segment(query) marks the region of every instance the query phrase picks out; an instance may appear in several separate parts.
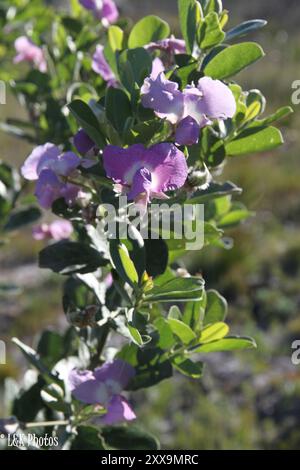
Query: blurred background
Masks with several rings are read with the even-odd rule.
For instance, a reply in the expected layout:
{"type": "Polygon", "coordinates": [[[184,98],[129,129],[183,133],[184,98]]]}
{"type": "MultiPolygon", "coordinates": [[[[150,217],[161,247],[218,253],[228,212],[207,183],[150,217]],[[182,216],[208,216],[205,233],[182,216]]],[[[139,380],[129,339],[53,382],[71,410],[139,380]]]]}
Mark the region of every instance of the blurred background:
{"type": "MultiPolygon", "coordinates": [[[[258,343],[258,350],[239,353],[218,353],[208,360],[203,380],[197,382],[177,375],[173,381],[166,381],[146,392],[139,392],[132,397],[140,424],[150,430],[160,438],[163,449],[300,449],[300,366],[291,364],[292,341],[300,338],[300,290],[299,286],[300,264],[300,156],[300,107],[294,106],[295,113],[286,121],[280,123],[286,142],[279,150],[253,157],[230,159],[222,179],[228,179],[245,189],[240,199],[257,215],[241,227],[229,234],[235,241],[233,250],[209,249],[189,260],[189,269],[194,272],[202,272],[209,287],[218,289],[229,301],[229,323],[234,334],[252,335],[258,343]]],[[[300,78],[300,6],[298,0],[239,0],[223,0],[224,7],[230,11],[230,27],[244,20],[259,18],[268,19],[268,26],[252,38],[263,45],[267,57],[238,76],[238,80],[244,89],[259,88],[267,98],[267,114],[281,106],[291,104],[292,83],[300,78]]],[[[59,278],[37,268],[37,254],[42,245],[32,240],[30,231],[25,231],[16,237],[11,245],[0,253],[0,282],[15,283],[19,291],[12,296],[0,297],[0,339],[8,339],[16,335],[29,344],[33,344],[35,335],[43,328],[57,326],[63,329],[67,327],[60,301],[61,284],[59,278]]],[[[122,0],[118,2],[124,14],[136,20],[146,14],[157,14],[171,23],[175,34],[178,30],[176,0],[122,0]]],[[[29,146],[0,132],[0,158],[19,166],[31,150],[29,146]]],[[[0,367],[0,381],[21,376],[20,356],[15,348],[9,348],[8,364],[0,367]]],[[[12,97],[8,96],[8,104],[0,107],[0,118],[19,117],[22,112],[12,97]]]]}

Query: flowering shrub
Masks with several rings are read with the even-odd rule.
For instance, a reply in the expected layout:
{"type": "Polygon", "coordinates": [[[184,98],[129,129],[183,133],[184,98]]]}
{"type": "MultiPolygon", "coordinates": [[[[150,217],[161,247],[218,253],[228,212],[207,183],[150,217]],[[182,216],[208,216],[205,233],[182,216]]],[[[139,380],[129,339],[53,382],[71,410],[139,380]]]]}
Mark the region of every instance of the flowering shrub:
{"type": "Polygon", "coordinates": [[[252,338],[231,336],[226,322],[227,302],[216,290],[207,290],[201,274],[190,275],[184,267],[183,256],[192,250],[187,229],[201,231],[201,250],[210,245],[227,248],[226,230],[246,220],[253,214],[233,198],[242,190],[230,182],[220,182],[223,166],[231,157],[271,150],[282,144],[282,135],[272,124],[290,112],[288,107],[264,118],[265,99],[259,90],[244,90],[232,79],[237,73],[263,57],[263,49],[255,42],[239,42],[240,38],[264,26],[264,20],[251,20],[224,33],[229,16],[219,0],[178,0],[182,39],[174,38],[166,22],[155,16],[147,16],[130,28],[128,21],[119,18],[119,12],[113,1],[72,0],[69,12],[58,12],[46,7],[41,0],[11,1],[1,16],[3,41],[8,50],[4,61],[13,63],[11,89],[28,112],[29,120],[11,120],[0,125],[2,129],[35,144],[34,149],[21,167],[22,179],[32,183],[38,206],[27,207],[18,173],[3,162],[0,168],[0,195],[1,229],[4,234],[38,220],[42,208],[58,217],[56,221],[33,226],[34,239],[50,241],[39,254],[39,266],[64,276],[63,308],[71,326],[66,333],[43,332],[35,351],[17,339],[13,339],[37,373],[35,383],[22,387],[12,406],[13,417],[1,420],[1,431],[8,433],[35,427],[41,434],[48,425],[63,449],[157,448],[158,440],[130,422],[139,419],[134,410],[134,391],[153,386],[177,373],[196,380],[201,378],[206,355],[213,352],[255,348],[255,342],[252,338]],[[174,206],[178,209],[198,207],[203,211],[190,211],[188,216],[177,221],[174,206]],[[155,227],[148,224],[159,202],[164,202],[155,227]],[[15,47],[15,58],[9,51],[13,43],[15,47]],[[139,213],[141,224],[134,223],[139,213]]]}

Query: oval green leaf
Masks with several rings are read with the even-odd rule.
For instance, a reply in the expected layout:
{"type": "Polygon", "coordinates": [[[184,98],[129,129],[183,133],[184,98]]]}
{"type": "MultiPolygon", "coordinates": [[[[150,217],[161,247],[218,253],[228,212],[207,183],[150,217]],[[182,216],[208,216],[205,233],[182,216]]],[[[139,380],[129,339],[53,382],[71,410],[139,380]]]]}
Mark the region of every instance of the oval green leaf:
{"type": "Polygon", "coordinates": [[[205,344],[200,346],[192,352],[199,353],[222,352],[240,350],[250,349],[254,349],[257,347],[256,343],[252,338],[232,337],[228,337],[223,339],[205,344]]]}
{"type": "Polygon", "coordinates": [[[130,49],[144,46],[152,42],[155,42],[164,39],[168,37],[170,33],[170,28],[168,24],[163,20],[157,16],[153,15],[149,15],[139,21],[133,28],[130,34],[128,42],[128,46],[130,49]]]}
{"type": "Polygon", "coordinates": [[[204,328],[201,333],[199,340],[202,343],[209,343],[223,338],[228,334],[229,330],[229,329],[228,325],[223,322],[218,322],[204,328]]]}
{"type": "Polygon", "coordinates": [[[172,331],[182,342],[182,343],[187,345],[196,338],[196,336],[189,326],[179,320],[172,318],[168,318],[167,321],[172,331]]]}
{"type": "Polygon", "coordinates": [[[283,144],[283,138],[281,132],[277,128],[273,127],[258,127],[257,124],[249,127],[241,133],[233,140],[226,145],[226,152],[228,156],[236,156],[272,150],[273,149],[283,144]]]}
{"type": "Polygon", "coordinates": [[[264,56],[264,51],[258,44],[250,42],[240,43],[241,44],[234,45],[222,50],[220,53],[213,57],[211,61],[206,66],[204,69],[205,74],[215,79],[225,79],[231,77],[258,60],[264,56]]]}

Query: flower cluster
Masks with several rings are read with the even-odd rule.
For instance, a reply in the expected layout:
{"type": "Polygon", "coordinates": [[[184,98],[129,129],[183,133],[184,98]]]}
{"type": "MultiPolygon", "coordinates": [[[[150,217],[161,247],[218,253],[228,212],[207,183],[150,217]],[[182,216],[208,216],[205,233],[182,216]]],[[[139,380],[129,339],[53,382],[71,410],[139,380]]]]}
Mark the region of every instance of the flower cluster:
{"type": "Polygon", "coordinates": [[[233,95],[230,89],[220,81],[207,77],[201,78],[196,86],[189,85],[181,92],[177,83],[167,80],[164,73],[160,73],[156,78],[150,77],[146,79],[141,90],[142,102],[145,107],[153,109],[158,117],[165,119],[176,126],[176,133],[175,135],[176,143],[180,145],[191,145],[197,143],[199,138],[200,129],[212,123],[211,121],[215,119],[223,120],[233,117],[236,111],[236,103],[233,95]]]}
{"type": "Polygon", "coordinates": [[[78,186],[68,182],[67,178],[74,173],[79,166],[88,167],[95,163],[87,159],[82,159],[72,152],[68,152],[62,153],[58,147],[51,143],[46,144],[36,147],[28,157],[21,168],[21,172],[24,178],[28,180],[37,181],[36,185],[35,194],[41,206],[46,209],[50,209],[54,201],[60,198],[64,198],[67,204],[71,205],[75,202],[80,190],[78,186]]]}

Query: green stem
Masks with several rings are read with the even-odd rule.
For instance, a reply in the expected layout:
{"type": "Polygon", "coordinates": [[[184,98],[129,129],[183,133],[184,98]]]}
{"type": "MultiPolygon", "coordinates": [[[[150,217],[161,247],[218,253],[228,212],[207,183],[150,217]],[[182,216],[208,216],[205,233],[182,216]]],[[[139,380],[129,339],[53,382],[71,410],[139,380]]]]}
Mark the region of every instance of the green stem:
{"type": "Polygon", "coordinates": [[[36,427],[40,427],[65,426],[69,424],[69,421],[67,420],[57,420],[59,421],[54,421],[36,422],[26,423],[25,425],[25,429],[35,428],[36,427]]]}
{"type": "Polygon", "coordinates": [[[187,349],[186,345],[181,346],[181,347],[174,351],[174,350],[169,351],[162,355],[160,362],[162,363],[170,360],[179,355],[180,355],[186,351],[187,349]]]}

